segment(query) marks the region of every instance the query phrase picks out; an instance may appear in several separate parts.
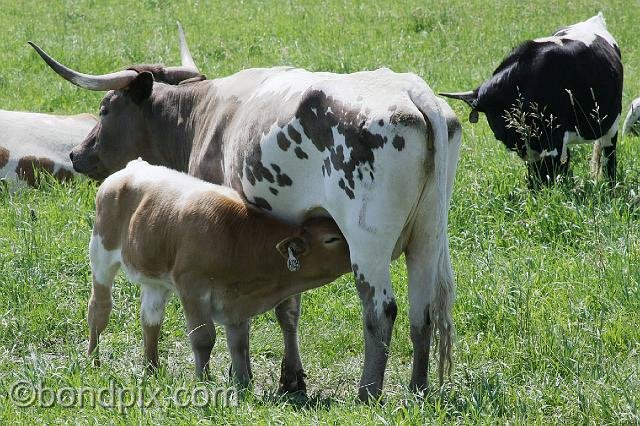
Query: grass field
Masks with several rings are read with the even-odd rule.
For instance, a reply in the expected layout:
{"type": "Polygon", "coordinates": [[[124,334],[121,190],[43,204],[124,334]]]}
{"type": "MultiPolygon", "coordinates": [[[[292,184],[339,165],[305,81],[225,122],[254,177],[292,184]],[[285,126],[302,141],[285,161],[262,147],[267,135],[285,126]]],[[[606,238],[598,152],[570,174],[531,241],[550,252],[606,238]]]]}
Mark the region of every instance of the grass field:
{"type": "MultiPolygon", "coordinates": [[[[404,263],[393,264],[393,280],[399,306],[382,405],[357,404],[356,390],[362,364],[363,346],[359,301],[350,275],[304,295],[300,329],[302,354],[307,369],[310,401],[275,397],[282,349],[280,333],[272,312],[253,321],[251,341],[255,386],[237,406],[176,407],[167,398],[173,388],[201,386],[192,377],[191,355],[180,305],[175,300],[169,305],[161,339],[161,363],[166,366],[156,377],[144,378],[138,317],[139,289],[120,277],[115,284],[115,310],[101,344],[102,366],[94,369],[84,355],[87,343],[86,306],[90,291],[87,246],[91,230],[95,185],[86,181],[67,186],[48,184],[42,189],[0,194],[0,424],[68,422],[97,423],[352,423],[514,422],[519,423],[640,423],[640,139],[630,137],[619,142],[621,186],[613,194],[588,179],[589,146],[574,150],[575,180],[565,187],[544,190],[534,196],[526,189],[524,165],[495,141],[484,119],[474,127],[466,119],[468,112],[462,105],[452,104],[463,122],[464,136],[450,219],[451,249],[458,289],[454,315],[457,331],[453,374],[440,390],[432,372],[433,391],[422,401],[407,391],[411,360],[404,263]],[[161,403],[145,408],[62,407],[18,407],[9,396],[11,385],[21,379],[53,389],[116,386],[161,391],[161,403]]],[[[347,72],[382,67],[418,73],[437,91],[469,90],[483,80],[518,41],[545,34],[603,10],[610,29],[621,46],[625,68],[624,108],[640,93],[639,1],[633,0],[549,2],[461,0],[325,2],[248,1],[230,2],[144,0],[139,2],[78,0],[56,2],[0,0],[0,102],[0,108],[60,113],[96,112],[101,94],[78,89],[55,75],[25,42],[32,39],[61,61],[86,72],[106,73],[136,63],[179,63],[175,19],[182,21],[195,61],[210,78],[227,75],[247,67],[289,64],[315,70],[347,72]]],[[[214,383],[207,386],[225,386],[229,360],[220,328],[213,358],[214,383]]]]}

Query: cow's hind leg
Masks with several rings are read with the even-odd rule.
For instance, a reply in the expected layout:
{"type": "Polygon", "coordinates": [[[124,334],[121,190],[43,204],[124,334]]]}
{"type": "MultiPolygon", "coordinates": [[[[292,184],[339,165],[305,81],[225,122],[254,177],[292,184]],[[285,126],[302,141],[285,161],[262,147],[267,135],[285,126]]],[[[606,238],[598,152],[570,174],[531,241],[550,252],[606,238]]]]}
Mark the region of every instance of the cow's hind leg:
{"type": "Polygon", "coordinates": [[[617,170],[617,140],[618,134],[617,132],[610,138],[605,136],[594,143],[592,155],[591,167],[591,171],[593,179],[598,179],[603,173],[611,187],[615,187],[617,178],[616,174],[617,170]]]}
{"type": "Polygon", "coordinates": [[[441,383],[445,367],[451,363],[451,352],[453,325],[451,313],[454,296],[453,277],[449,257],[447,236],[436,237],[433,233],[428,233],[429,228],[435,230],[435,226],[423,226],[422,220],[430,220],[428,216],[418,219],[412,233],[411,239],[406,251],[406,258],[409,282],[409,302],[410,334],[414,350],[412,372],[410,385],[411,389],[417,392],[426,390],[428,386],[428,367],[432,334],[434,326],[438,328],[440,340],[439,345],[440,351],[439,376],[441,383]]]}
{"type": "Polygon", "coordinates": [[[603,163],[603,167],[605,175],[611,187],[615,187],[617,178],[616,174],[617,168],[617,139],[618,133],[616,132],[612,138],[609,145],[604,147],[603,163]]]}
{"type": "Polygon", "coordinates": [[[148,368],[153,371],[158,367],[158,342],[166,304],[171,292],[164,288],[153,286],[143,286],[142,290],[140,319],[142,324],[145,353],[145,358],[148,368]]]}
{"type": "Polygon", "coordinates": [[[90,244],[90,258],[92,273],[92,293],[88,305],[88,312],[87,317],[90,334],[87,355],[95,354],[94,364],[99,364],[98,351],[99,336],[107,326],[112,308],[112,285],[119,268],[120,264],[114,255],[113,251],[106,250],[103,246],[100,238],[92,237],[90,244]]]}
{"type": "Polygon", "coordinates": [[[300,305],[301,295],[298,294],[280,303],[275,309],[275,313],[279,324],[283,334],[284,346],[284,354],[281,366],[281,373],[278,392],[281,393],[306,392],[305,376],[299,351],[298,338],[298,323],[300,315],[300,305]]]}

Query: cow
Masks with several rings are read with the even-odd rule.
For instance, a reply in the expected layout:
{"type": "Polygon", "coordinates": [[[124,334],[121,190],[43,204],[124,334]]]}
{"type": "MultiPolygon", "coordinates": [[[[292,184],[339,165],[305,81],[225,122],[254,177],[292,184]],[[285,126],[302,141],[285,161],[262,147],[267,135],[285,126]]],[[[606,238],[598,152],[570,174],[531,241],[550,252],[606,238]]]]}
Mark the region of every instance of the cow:
{"type": "Polygon", "coordinates": [[[69,155],[73,147],[82,142],[97,123],[97,118],[89,114],[82,114],[66,116],[27,112],[0,110],[0,133],[2,137],[0,141],[0,177],[13,187],[38,186],[41,171],[45,171],[53,175],[60,181],[66,181],[78,173],[74,171],[69,155]]]}
{"type": "Polygon", "coordinates": [[[216,334],[214,322],[224,325],[232,364],[231,370],[236,383],[245,388],[252,377],[249,356],[249,318],[271,309],[284,300],[301,292],[332,281],[351,269],[347,244],[335,223],[328,218],[313,218],[298,226],[283,222],[244,201],[234,189],[206,182],[178,171],[159,166],[153,166],[142,160],[134,160],[123,169],[109,176],[101,185],[96,196],[96,215],[90,245],[90,256],[93,285],[88,310],[90,334],[88,352],[97,355],[99,336],[106,327],[112,307],[111,291],[116,272],[122,267],[130,279],[142,284],[141,319],[147,365],[153,369],[158,367],[158,338],[165,307],[172,292],[179,297],[187,320],[190,340],[194,354],[196,373],[199,377],[209,377],[208,365],[216,334]]]}
{"type": "MultiPolygon", "coordinates": [[[[203,80],[181,37],[182,67],[138,66],[104,75],[82,74],[56,61],[35,44],[29,43],[55,72],[75,85],[91,90],[108,91],[100,104],[100,120],[84,142],[72,150],[71,157],[75,170],[101,180],[139,156],[151,163],[183,171],[201,179],[233,188],[248,202],[289,223],[299,224],[312,217],[332,217],[348,242],[351,266],[361,303],[365,353],[358,394],[363,401],[380,397],[397,308],[389,271],[390,262],[404,252],[408,271],[410,334],[414,352],[410,387],[418,392],[426,389],[432,330],[440,335],[438,373],[441,383],[445,371],[450,371],[453,336],[452,306],[455,292],[447,232],[448,212],[461,141],[461,125],[450,107],[417,75],[383,69],[345,74],[313,72],[291,67],[250,68],[222,78],[203,80]]],[[[299,294],[276,306],[276,315],[283,331],[285,346],[279,390],[292,392],[304,388],[304,376],[296,335],[301,302],[299,294]],[[286,377],[297,378],[287,384],[286,377]]]]}
{"type": "Polygon", "coordinates": [[[623,69],[620,50],[612,35],[608,31],[601,12],[590,19],[556,31],[552,36],[526,41],[512,51],[494,71],[493,76],[472,91],[455,93],[441,93],[441,95],[462,100],[471,107],[469,122],[478,122],[478,112],[483,112],[496,138],[504,143],[508,149],[514,151],[527,163],[529,187],[538,187],[540,183],[553,183],[558,175],[566,175],[569,170],[569,144],[595,141],[592,163],[594,174],[602,168],[611,185],[616,183],[616,146],[622,99],[623,69]]]}
{"type": "Polygon", "coordinates": [[[624,122],[623,129],[623,135],[633,135],[637,136],[640,135],[640,126],[638,122],[640,118],[640,98],[635,98],[632,102],[624,122]]]}

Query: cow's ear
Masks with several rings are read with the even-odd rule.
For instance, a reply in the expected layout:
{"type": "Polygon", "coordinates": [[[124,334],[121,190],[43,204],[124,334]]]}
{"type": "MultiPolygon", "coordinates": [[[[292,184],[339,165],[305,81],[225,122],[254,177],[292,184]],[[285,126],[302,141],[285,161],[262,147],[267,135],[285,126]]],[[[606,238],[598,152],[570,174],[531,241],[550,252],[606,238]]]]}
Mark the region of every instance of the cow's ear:
{"type": "Polygon", "coordinates": [[[308,244],[303,238],[296,236],[292,237],[289,237],[279,242],[276,246],[276,248],[281,255],[287,260],[290,256],[290,250],[292,255],[296,257],[304,255],[308,252],[309,248],[308,244]]]}
{"type": "Polygon", "coordinates": [[[132,82],[128,86],[127,92],[133,101],[137,104],[139,104],[148,98],[151,94],[153,87],[154,80],[153,75],[149,72],[144,71],[138,74],[132,82]]]}

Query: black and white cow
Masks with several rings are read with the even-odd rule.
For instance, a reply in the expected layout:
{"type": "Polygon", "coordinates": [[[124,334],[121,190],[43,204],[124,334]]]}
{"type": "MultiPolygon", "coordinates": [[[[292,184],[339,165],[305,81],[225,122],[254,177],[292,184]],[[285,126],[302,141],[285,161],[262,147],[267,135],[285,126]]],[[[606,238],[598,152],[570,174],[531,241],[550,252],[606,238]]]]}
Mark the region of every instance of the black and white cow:
{"type": "MultiPolygon", "coordinates": [[[[440,331],[440,377],[450,360],[453,326],[451,311],[455,291],[447,235],[448,210],[461,140],[461,125],[446,101],[435,96],[427,84],[415,74],[399,74],[386,69],[342,75],[285,67],[244,70],[227,77],[203,81],[185,48],[182,55],[183,67],[171,68],[142,66],[102,76],[83,75],[62,65],[34,45],[39,54],[58,74],[76,85],[93,90],[109,90],[101,102],[100,121],[85,141],[73,150],[72,159],[75,169],[99,180],[124,167],[130,160],[141,157],[149,162],[180,170],[208,181],[232,187],[248,201],[290,223],[301,223],[310,216],[330,216],[335,220],[348,242],[352,267],[363,308],[365,351],[359,394],[362,399],[380,396],[397,309],[389,269],[390,261],[405,252],[408,267],[411,335],[414,350],[411,388],[425,389],[432,329],[440,331]]],[[[299,296],[276,307],[276,315],[286,337],[281,386],[287,392],[305,388],[297,341],[299,296]]],[[[163,309],[165,300],[158,292],[152,304],[142,304],[150,309],[163,309]]]]}
{"type": "Polygon", "coordinates": [[[603,16],[600,12],[590,19],[557,31],[552,36],[526,41],[511,52],[494,71],[493,76],[473,91],[457,93],[443,93],[441,95],[463,100],[471,106],[470,122],[477,122],[479,112],[484,113],[495,137],[520,156],[528,165],[530,186],[542,182],[553,182],[558,174],[567,172],[569,165],[569,144],[599,140],[594,146],[594,162],[599,169],[600,153],[604,147],[604,170],[611,183],[615,184],[616,166],[616,145],[622,98],[623,69],[619,47],[607,29],[603,16]]]}

